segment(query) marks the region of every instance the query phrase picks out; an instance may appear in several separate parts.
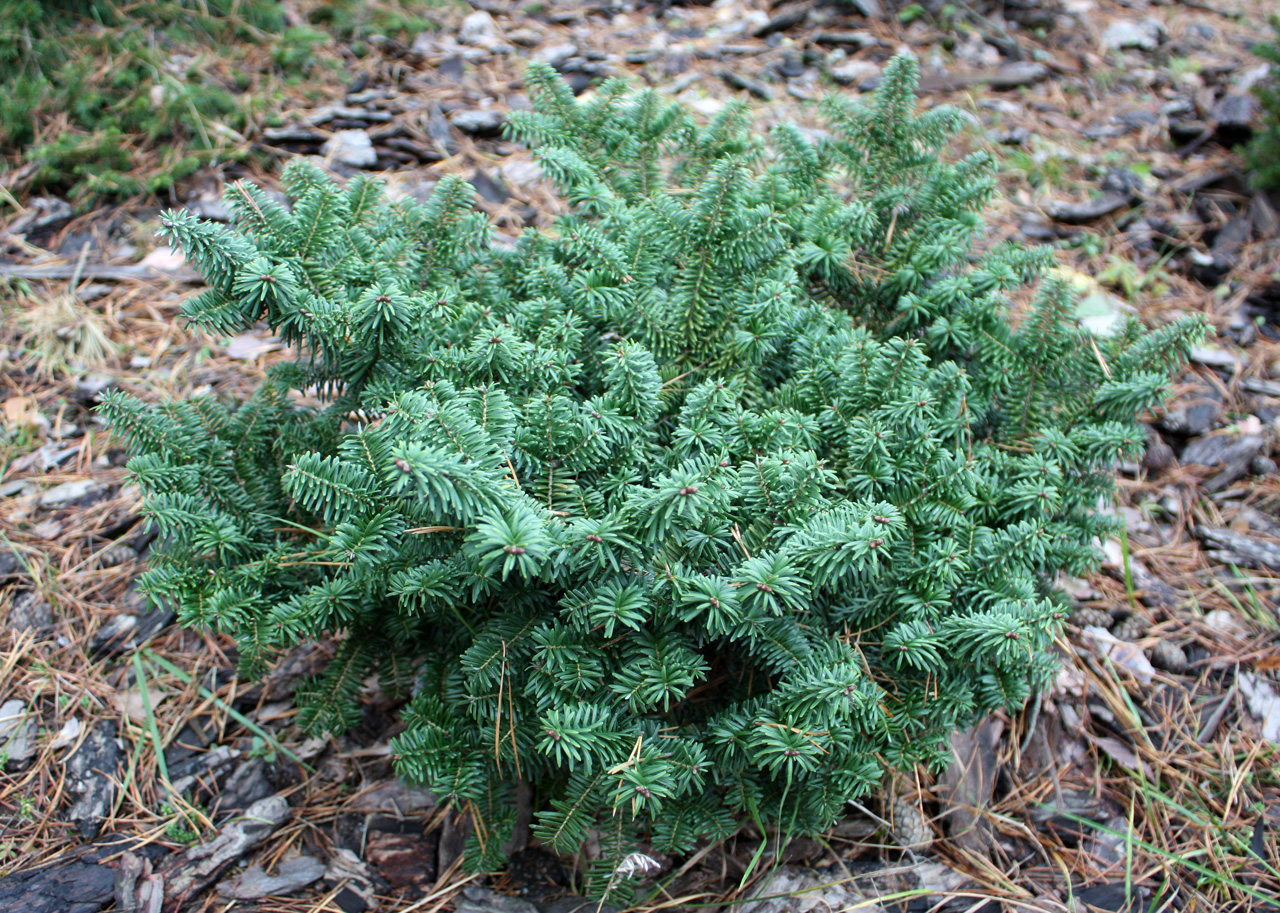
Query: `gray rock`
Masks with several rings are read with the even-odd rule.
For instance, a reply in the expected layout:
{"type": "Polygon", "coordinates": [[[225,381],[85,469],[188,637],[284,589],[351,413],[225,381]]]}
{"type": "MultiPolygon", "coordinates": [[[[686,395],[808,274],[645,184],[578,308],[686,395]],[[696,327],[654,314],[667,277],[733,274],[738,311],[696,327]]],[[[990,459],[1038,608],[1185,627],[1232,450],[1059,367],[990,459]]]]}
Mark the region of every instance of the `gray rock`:
{"type": "Polygon", "coordinates": [[[808,14],[809,8],[802,4],[780,10],[765,23],[755,28],[752,32],[754,37],[761,38],[786,30],[803,22],[808,14]]]}
{"type": "Polygon", "coordinates": [[[489,13],[483,10],[478,10],[465,17],[458,35],[458,40],[462,43],[482,47],[486,47],[493,44],[498,38],[497,27],[495,21],[489,13]]]}
{"type": "Polygon", "coordinates": [[[92,503],[105,495],[108,485],[91,479],[80,479],[61,484],[42,493],[39,500],[40,507],[57,508],[92,503]]]}
{"type": "Polygon", "coordinates": [[[451,119],[453,126],[465,133],[477,136],[492,137],[500,135],[506,120],[505,114],[499,110],[488,108],[464,110],[454,114],[451,119]]]}
{"type": "Polygon", "coordinates": [[[773,89],[758,80],[750,78],[731,70],[724,69],[719,71],[717,75],[728,85],[734,88],[747,91],[758,98],[765,101],[772,101],[774,97],[773,89]]]}
{"type": "Polygon", "coordinates": [[[220,895],[239,900],[256,900],[268,895],[281,896],[293,893],[319,880],[325,874],[325,864],[313,856],[299,856],[284,861],[278,866],[276,876],[268,875],[261,866],[253,865],[234,878],[220,884],[216,890],[220,895]]]}
{"type": "Polygon", "coordinates": [[[25,211],[8,225],[7,229],[9,233],[14,235],[31,233],[51,229],[71,219],[74,214],[72,206],[62,199],[53,197],[34,197],[25,201],[25,211]]]}
{"type": "Polygon", "coordinates": [[[872,32],[861,30],[824,30],[815,35],[813,40],[820,45],[850,46],[858,49],[878,46],[881,42],[872,32]]]}
{"type": "Polygon", "coordinates": [[[860,87],[868,83],[879,79],[881,69],[879,65],[870,61],[856,60],[850,60],[830,67],[829,74],[833,80],[842,85],[856,85],[860,87]]]}
{"type": "Polygon", "coordinates": [[[1190,437],[1202,435],[1213,427],[1223,412],[1221,395],[1214,387],[1202,385],[1189,396],[1181,399],[1175,408],[1169,410],[1159,421],[1160,429],[1173,434],[1190,437]]]}
{"type": "Polygon", "coordinates": [[[232,213],[230,208],[217,194],[208,194],[188,202],[186,206],[187,210],[202,218],[224,223],[232,222],[232,213]]]}
{"type": "Polygon", "coordinates": [[[1275,474],[1280,468],[1274,460],[1267,456],[1259,454],[1250,461],[1249,468],[1250,473],[1261,476],[1275,474]]]}
{"type": "Polygon", "coordinates": [[[542,49],[534,55],[534,59],[543,61],[557,68],[578,53],[577,45],[572,43],[562,43],[542,49]]]}
{"type": "Polygon", "coordinates": [[[1007,90],[1027,86],[1046,79],[1049,75],[1049,68],[1043,64],[1032,61],[1020,61],[1006,64],[998,69],[988,80],[989,87],[996,90],[1007,90]]]}
{"type": "Polygon", "coordinates": [[[1258,103],[1250,93],[1228,92],[1215,104],[1210,114],[1210,120],[1214,127],[1217,138],[1225,145],[1231,146],[1247,142],[1251,137],[1258,124],[1260,111],[1258,103]]]}
{"type": "Polygon", "coordinates": [[[37,724],[34,716],[29,713],[21,700],[11,699],[0,705],[0,753],[10,762],[23,762],[34,756],[36,752],[35,740],[37,724]]]}
{"type": "Polygon", "coordinates": [[[1191,441],[1182,453],[1181,461],[1184,465],[1189,464],[1211,466],[1243,460],[1247,463],[1261,450],[1265,440],[1259,436],[1224,433],[1203,436],[1191,441]]]}
{"type": "Polygon", "coordinates": [[[1081,202],[1053,201],[1046,205],[1046,212],[1057,221],[1067,224],[1084,224],[1106,216],[1130,205],[1132,201],[1131,196],[1121,193],[1109,192],[1081,202]]]}
{"type": "Polygon", "coordinates": [[[1145,17],[1140,20],[1117,20],[1106,29],[1102,37],[1102,45],[1105,50],[1115,50],[1133,48],[1148,51],[1156,49],[1164,38],[1165,32],[1164,26],[1159,20],[1152,17],[1145,17]]]}
{"type": "Polygon", "coordinates": [[[456,902],[455,913],[539,913],[538,907],[531,902],[518,898],[500,894],[490,890],[474,886],[468,886],[463,889],[463,898],[456,902]]]}
{"type": "Polygon", "coordinates": [[[521,47],[530,48],[536,47],[542,42],[542,34],[531,28],[518,28],[508,32],[506,35],[507,40],[516,45],[521,47]]]}
{"type": "Polygon", "coordinates": [[[883,18],[884,14],[883,8],[879,0],[845,0],[849,5],[856,8],[862,15],[868,18],[875,19],[883,18]]]}
{"type": "Polygon", "coordinates": [[[376,164],[377,154],[368,133],[363,130],[338,130],[324,144],[323,151],[326,156],[345,165],[357,168],[368,168],[376,164]]]}

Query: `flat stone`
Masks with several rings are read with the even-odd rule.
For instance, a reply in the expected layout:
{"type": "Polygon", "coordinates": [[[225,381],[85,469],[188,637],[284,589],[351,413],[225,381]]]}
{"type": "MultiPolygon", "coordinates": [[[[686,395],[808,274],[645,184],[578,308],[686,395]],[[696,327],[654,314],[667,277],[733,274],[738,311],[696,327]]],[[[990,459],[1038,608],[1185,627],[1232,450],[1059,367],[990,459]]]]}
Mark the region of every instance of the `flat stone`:
{"type": "Polygon", "coordinates": [[[81,479],[64,483],[47,490],[41,494],[39,501],[40,507],[51,508],[59,508],[99,500],[98,496],[105,493],[108,485],[91,479],[81,479]]]}
{"type": "Polygon", "coordinates": [[[268,895],[277,896],[289,895],[319,880],[325,873],[325,864],[315,857],[299,856],[280,862],[275,875],[268,875],[261,866],[253,865],[236,877],[218,885],[217,891],[220,895],[238,900],[256,900],[268,895]]]}
{"type": "Polygon", "coordinates": [[[1163,24],[1153,17],[1146,17],[1140,20],[1116,20],[1104,31],[1101,42],[1104,49],[1113,50],[1132,48],[1148,51],[1156,49],[1161,43],[1165,32],[1163,24]]]}
{"type": "Polygon", "coordinates": [[[861,60],[850,60],[830,67],[828,72],[832,79],[841,85],[855,85],[861,87],[865,84],[880,79],[881,67],[874,62],[861,60]]]}
{"type": "Polygon", "coordinates": [[[1158,423],[1161,429],[1172,434],[1188,437],[1196,437],[1204,434],[1214,426],[1223,413],[1223,405],[1221,395],[1216,388],[1208,385],[1200,385],[1187,395],[1180,398],[1175,407],[1168,410],[1160,419],[1158,423]]]}
{"type": "Polygon", "coordinates": [[[1262,437],[1253,435],[1238,435],[1226,433],[1201,436],[1191,441],[1182,453],[1181,461],[1184,465],[1188,464],[1210,466],[1242,460],[1246,463],[1262,448],[1264,441],[1262,437]]]}
{"type": "Polygon", "coordinates": [[[556,68],[571,58],[577,55],[578,51],[577,45],[573,43],[561,43],[541,49],[534,55],[534,59],[543,61],[556,68]]]}
{"type": "Polygon", "coordinates": [[[483,47],[490,45],[497,40],[498,36],[496,23],[490,13],[483,10],[478,10],[465,17],[458,34],[458,39],[461,43],[483,47]]]}
{"type": "Polygon", "coordinates": [[[754,29],[752,33],[754,37],[761,38],[783,31],[803,22],[808,15],[810,7],[804,3],[779,11],[766,22],[754,29]]]}
{"type": "Polygon", "coordinates": [[[28,234],[52,229],[69,220],[74,216],[74,210],[68,202],[56,197],[34,197],[25,201],[25,211],[8,225],[7,229],[12,235],[28,234]]]}
{"type": "Polygon", "coordinates": [[[530,48],[536,47],[542,42],[542,37],[541,33],[531,28],[517,28],[506,33],[507,40],[516,45],[521,47],[530,48]]]}
{"type": "Polygon", "coordinates": [[[324,155],[346,165],[357,168],[369,168],[377,163],[377,154],[373,147],[372,141],[366,131],[353,129],[336,131],[325,143],[323,149],[324,155]]]}
{"type": "Polygon", "coordinates": [[[881,42],[872,32],[861,30],[824,30],[815,35],[813,40],[818,44],[844,46],[851,46],[859,49],[878,46],[881,42]]]}
{"type": "Polygon", "coordinates": [[[25,705],[21,700],[11,699],[0,705],[0,752],[12,763],[25,761],[34,756],[35,752],[36,721],[28,712],[25,705]]]}
{"type": "Polygon", "coordinates": [[[456,901],[455,913],[539,913],[538,907],[531,902],[492,891],[487,889],[469,885],[463,889],[463,898],[456,901]]]}
{"type": "Polygon", "coordinates": [[[1000,67],[988,80],[989,87],[996,90],[1006,90],[1022,87],[1036,83],[1045,79],[1049,76],[1049,68],[1043,64],[1032,61],[1020,61],[1006,64],[1000,67]]]}
{"type": "Polygon", "coordinates": [[[729,86],[738,89],[747,91],[758,98],[765,101],[772,101],[774,97],[773,89],[758,80],[747,77],[734,71],[725,69],[719,71],[717,75],[729,86]]]}
{"type": "Polygon", "coordinates": [[[467,134],[484,137],[494,137],[499,136],[506,121],[506,115],[501,111],[491,108],[485,109],[471,109],[458,112],[453,115],[450,120],[454,127],[467,134]]]}
{"type": "Polygon", "coordinates": [[[1131,197],[1126,194],[1109,192],[1081,202],[1053,201],[1046,205],[1046,212],[1057,221],[1067,224],[1084,224],[1104,217],[1130,205],[1131,197]]]}

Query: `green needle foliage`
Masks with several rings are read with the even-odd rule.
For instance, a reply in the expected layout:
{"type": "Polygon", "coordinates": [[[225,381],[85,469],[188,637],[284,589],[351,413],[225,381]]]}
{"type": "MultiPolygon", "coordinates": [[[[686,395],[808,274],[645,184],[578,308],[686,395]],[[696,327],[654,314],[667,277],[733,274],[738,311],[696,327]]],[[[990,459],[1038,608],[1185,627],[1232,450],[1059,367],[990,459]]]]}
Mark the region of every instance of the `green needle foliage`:
{"type": "Polygon", "coordinates": [[[239,222],[234,231],[169,212],[163,229],[210,283],[184,310],[198,326],[227,335],[264,321],[300,354],[274,367],[249,401],[232,405],[205,398],[151,405],[114,393],[103,407],[136,454],[129,463],[162,536],[144,580],[150,594],[177,603],[183,620],[234,634],[245,674],[258,673],[279,651],[329,632],[341,638],[337,657],[305,693],[304,721],[318,731],[352,726],[366,680],[412,695],[395,748],[400,772],[478,815],[474,863],[490,866],[514,819],[508,795],[519,780],[539,790],[538,836],[557,851],[575,852],[593,829],[617,859],[639,838],[670,854],[731,831],[741,814],[797,833],[821,831],[889,770],[942,760],[951,731],[985,710],[1019,705],[1052,669],[1051,643],[1064,611],[1050,584],[1056,572],[1087,573],[1112,525],[1094,509],[1112,490],[1112,466],[1145,442],[1134,416],[1159,401],[1165,381],[1204,327],[1194,320],[1095,339],[1077,325],[1067,289],[1046,282],[1018,309],[1009,300],[1052,261],[1048,252],[1011,246],[974,254],[994,169],[985,153],[947,164],[939,156],[963,122],[951,107],[915,114],[916,64],[900,56],[869,106],[834,97],[824,107],[831,133],[817,140],[791,125],[758,135],[744,106],[732,103],[704,127],[657,94],[610,82],[582,104],[549,67],[531,65],[526,80],[536,106],[511,122],[573,207],[550,232],[527,231],[513,247],[497,245],[462,181],[444,177],[425,206],[386,199],[378,182],[359,175],[342,188],[301,160],[283,173],[291,209],[243,183],[228,191],[239,222]]]}
{"type": "Polygon", "coordinates": [[[1270,62],[1268,77],[1255,86],[1253,91],[1263,110],[1262,125],[1245,151],[1246,158],[1253,171],[1253,180],[1257,186],[1267,188],[1280,188],[1280,15],[1273,15],[1270,21],[1275,34],[1270,43],[1261,43],[1255,46],[1254,53],[1270,62]]]}

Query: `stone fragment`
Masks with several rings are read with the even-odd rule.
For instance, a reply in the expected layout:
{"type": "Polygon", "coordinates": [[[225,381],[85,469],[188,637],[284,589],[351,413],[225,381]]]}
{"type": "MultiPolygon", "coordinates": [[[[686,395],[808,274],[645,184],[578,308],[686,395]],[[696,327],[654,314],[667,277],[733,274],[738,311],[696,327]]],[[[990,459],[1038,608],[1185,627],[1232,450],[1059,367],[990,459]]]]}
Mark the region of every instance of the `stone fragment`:
{"type": "Polygon", "coordinates": [[[507,40],[516,45],[521,47],[530,48],[537,47],[542,41],[542,34],[533,28],[518,28],[507,32],[506,36],[507,40]]]}
{"type": "Polygon", "coordinates": [[[1160,45],[1165,33],[1164,25],[1155,17],[1145,17],[1139,20],[1117,20],[1111,23],[1104,32],[1101,43],[1104,50],[1116,50],[1134,48],[1146,51],[1154,50],[1160,45]]]}
{"type": "Polygon", "coordinates": [[[1252,94],[1240,92],[1227,92],[1214,106],[1209,117],[1214,127],[1217,140],[1229,148],[1247,142],[1252,136],[1259,120],[1259,106],[1252,94]]]}
{"type": "Polygon", "coordinates": [[[102,499],[106,494],[108,485],[91,479],[78,479],[61,484],[43,492],[39,499],[40,506],[46,508],[60,508],[72,506],[84,506],[102,499]]]}
{"type": "Polygon", "coordinates": [[[133,649],[172,622],[177,614],[170,608],[156,608],[143,614],[125,613],[117,614],[111,618],[91,637],[89,646],[91,655],[114,654],[133,649]]]}
{"type": "Polygon", "coordinates": [[[1043,64],[1032,61],[1019,61],[1005,64],[998,69],[988,80],[989,87],[996,90],[1006,90],[1028,86],[1046,79],[1049,75],[1049,69],[1043,64]]]}
{"type": "Polygon", "coordinates": [[[34,197],[26,200],[23,212],[8,224],[7,230],[11,235],[28,234],[49,231],[69,221],[74,216],[74,210],[68,202],[56,197],[34,197]]]}
{"type": "Polygon", "coordinates": [[[235,877],[218,885],[217,891],[220,895],[238,900],[256,900],[268,895],[283,896],[294,893],[322,878],[326,868],[324,863],[312,856],[297,856],[280,863],[275,875],[268,875],[262,867],[257,865],[251,866],[235,877]]]}
{"type": "Polygon", "coordinates": [[[534,56],[534,60],[540,60],[558,69],[568,60],[578,54],[577,45],[572,43],[561,43],[541,49],[534,56]]]}
{"type": "Polygon", "coordinates": [[[721,69],[717,74],[730,87],[746,91],[764,101],[772,101],[774,97],[773,90],[762,82],[728,69],[721,69]]]}
{"type": "Polygon", "coordinates": [[[0,705],[0,754],[11,763],[23,762],[33,757],[36,752],[35,739],[37,725],[34,716],[28,712],[26,706],[21,700],[11,699],[0,705]]]}
{"type": "Polygon", "coordinates": [[[483,888],[469,885],[463,889],[463,897],[456,902],[455,913],[539,913],[538,907],[529,901],[505,895],[483,888]]]}
{"type": "Polygon", "coordinates": [[[1223,408],[1221,393],[1213,386],[1206,384],[1201,384],[1187,395],[1181,398],[1174,408],[1169,409],[1160,419],[1158,423],[1162,430],[1179,436],[1194,437],[1201,435],[1212,429],[1222,414],[1223,408]]]}
{"type": "Polygon", "coordinates": [[[486,47],[493,44],[498,38],[496,23],[490,13],[483,10],[478,10],[465,17],[458,34],[458,39],[461,43],[475,46],[486,47]]]}
{"type": "Polygon", "coordinates": [[[372,140],[365,130],[351,129],[337,131],[324,143],[323,152],[325,156],[343,164],[357,168],[369,168],[376,164],[377,154],[373,147],[372,140]]]}
{"type": "Polygon", "coordinates": [[[1262,437],[1255,435],[1240,435],[1229,433],[1221,433],[1201,436],[1192,440],[1182,452],[1181,462],[1185,465],[1215,466],[1221,464],[1242,461],[1246,465],[1265,443],[1262,437]]]}
{"type": "Polygon", "coordinates": [[[1256,538],[1225,528],[1198,525],[1194,528],[1196,535],[1203,540],[1208,549],[1208,555],[1217,560],[1252,567],[1265,567],[1280,570],[1280,544],[1256,538]]]}
{"type": "Polygon", "coordinates": [[[1102,218],[1130,205],[1133,199],[1127,194],[1112,192],[1107,192],[1082,202],[1052,201],[1045,206],[1046,212],[1057,221],[1067,224],[1084,224],[1102,218]]]}
{"type": "Polygon", "coordinates": [[[858,60],[849,60],[830,67],[828,73],[833,80],[842,85],[855,85],[861,88],[880,78],[880,66],[870,61],[858,60]]]}
{"type": "Polygon", "coordinates": [[[506,121],[506,116],[502,111],[492,108],[467,109],[456,113],[449,119],[454,127],[467,134],[483,137],[494,137],[499,136],[506,121]]]}
{"type": "Polygon", "coordinates": [[[773,15],[769,20],[752,31],[753,37],[762,38],[786,30],[803,22],[809,13],[810,7],[806,4],[798,4],[788,8],[784,8],[773,15]]]}

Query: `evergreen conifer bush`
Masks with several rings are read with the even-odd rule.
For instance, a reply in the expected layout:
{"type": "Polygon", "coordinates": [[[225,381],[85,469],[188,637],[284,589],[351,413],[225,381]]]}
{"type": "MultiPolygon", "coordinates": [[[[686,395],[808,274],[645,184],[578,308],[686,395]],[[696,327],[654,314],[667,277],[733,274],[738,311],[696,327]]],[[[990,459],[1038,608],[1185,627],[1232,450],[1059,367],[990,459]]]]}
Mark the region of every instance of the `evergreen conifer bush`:
{"type": "Polygon", "coordinates": [[[512,248],[495,244],[463,181],[444,177],[425,206],[386,199],[377,180],[358,175],[342,188],[301,160],[283,172],[291,210],[244,183],[230,188],[235,230],[168,212],[163,229],[210,283],[184,307],[190,321],[225,335],[264,321],[300,354],[273,368],[252,398],[235,405],[204,398],[150,405],[117,393],[103,407],[136,454],[129,464],[162,535],[143,583],[152,597],[175,601],[185,622],[234,634],[245,673],[258,673],[283,649],[329,632],[342,643],[325,673],[305,690],[303,721],[315,730],[341,730],[359,719],[359,691],[370,677],[411,697],[395,747],[400,773],[475,813],[474,865],[492,865],[514,819],[509,792],[521,780],[537,790],[536,835],[556,850],[574,853],[593,830],[615,860],[637,839],[667,853],[731,832],[740,816],[796,834],[824,829],[888,770],[943,759],[950,733],[979,712],[1020,704],[1051,669],[1050,643],[1064,613],[1050,578],[1090,570],[1111,523],[1093,509],[1110,494],[1113,462],[1144,444],[1135,415],[1151,406],[1202,326],[1194,321],[1094,338],[1076,324],[1068,290],[1045,282],[1022,309],[1008,302],[1052,260],[1047,252],[1006,245],[979,257],[971,250],[994,186],[989,156],[939,159],[962,119],[949,107],[914,115],[915,64],[896,58],[870,106],[834,97],[823,106],[831,132],[817,140],[789,125],[758,136],[743,105],[730,104],[704,127],[658,95],[611,82],[580,103],[549,67],[531,65],[526,78],[535,108],[510,120],[573,207],[550,232],[527,231],[512,248]]]}
{"type": "Polygon", "coordinates": [[[1254,86],[1253,91],[1263,110],[1260,128],[1245,150],[1245,156],[1253,171],[1253,180],[1258,187],[1280,189],[1280,14],[1274,14],[1270,20],[1274,35],[1270,42],[1256,45],[1253,51],[1270,63],[1267,77],[1254,86]]]}

